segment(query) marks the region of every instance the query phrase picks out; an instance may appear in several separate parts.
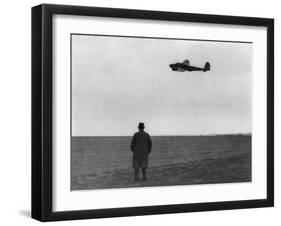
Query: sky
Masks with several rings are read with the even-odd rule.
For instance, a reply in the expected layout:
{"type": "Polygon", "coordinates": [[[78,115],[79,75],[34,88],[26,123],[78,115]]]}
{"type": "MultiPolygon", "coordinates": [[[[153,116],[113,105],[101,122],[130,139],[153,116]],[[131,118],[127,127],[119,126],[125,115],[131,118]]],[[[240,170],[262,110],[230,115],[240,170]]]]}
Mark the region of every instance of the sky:
{"type": "Polygon", "coordinates": [[[153,135],[198,135],[215,134],[250,133],[252,124],[252,43],[243,43],[162,39],[84,35],[72,35],[72,136],[130,136],[137,131],[138,122],[145,122],[146,131],[153,135]],[[203,67],[206,61],[210,62],[211,68],[210,72],[176,72],[169,69],[169,64],[183,61],[186,59],[190,60],[190,65],[203,67]]]}

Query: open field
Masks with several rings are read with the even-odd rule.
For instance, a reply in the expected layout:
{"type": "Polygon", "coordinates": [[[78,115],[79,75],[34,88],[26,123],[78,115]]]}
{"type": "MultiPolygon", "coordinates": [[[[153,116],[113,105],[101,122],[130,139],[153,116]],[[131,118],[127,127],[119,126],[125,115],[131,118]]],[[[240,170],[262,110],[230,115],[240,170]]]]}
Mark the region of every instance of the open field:
{"type": "Polygon", "coordinates": [[[221,183],[247,182],[251,182],[251,135],[218,135],[214,136],[152,136],[153,147],[149,160],[149,167],[147,171],[148,181],[133,182],[132,153],[129,149],[131,137],[72,137],[71,170],[71,190],[132,187],[155,186],[179,185],[198,184],[221,183]]]}

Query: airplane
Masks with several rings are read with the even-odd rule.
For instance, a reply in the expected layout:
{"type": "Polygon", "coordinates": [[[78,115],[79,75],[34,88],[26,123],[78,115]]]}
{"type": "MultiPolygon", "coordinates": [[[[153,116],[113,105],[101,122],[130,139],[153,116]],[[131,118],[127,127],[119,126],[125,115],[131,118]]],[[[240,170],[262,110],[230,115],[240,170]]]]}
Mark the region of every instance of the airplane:
{"type": "Polygon", "coordinates": [[[208,62],[206,62],[203,68],[192,66],[190,66],[189,61],[190,60],[185,60],[181,63],[178,62],[174,64],[170,64],[169,66],[172,70],[173,71],[177,71],[181,72],[190,71],[188,72],[195,71],[201,71],[205,72],[210,71],[210,63],[208,62]]]}

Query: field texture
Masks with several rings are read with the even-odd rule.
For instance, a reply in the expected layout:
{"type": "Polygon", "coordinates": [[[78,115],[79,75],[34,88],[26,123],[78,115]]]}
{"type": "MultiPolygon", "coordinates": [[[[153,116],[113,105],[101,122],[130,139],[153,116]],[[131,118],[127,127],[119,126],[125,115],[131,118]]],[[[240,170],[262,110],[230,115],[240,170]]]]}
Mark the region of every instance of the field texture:
{"type": "Polygon", "coordinates": [[[131,137],[72,137],[71,164],[71,190],[136,187],[151,186],[185,185],[192,184],[230,183],[239,182],[251,182],[251,135],[218,135],[216,136],[152,136],[153,147],[149,159],[149,167],[147,171],[148,180],[135,182],[133,180],[134,174],[132,166],[132,153],[129,148],[130,146],[131,137]]]}

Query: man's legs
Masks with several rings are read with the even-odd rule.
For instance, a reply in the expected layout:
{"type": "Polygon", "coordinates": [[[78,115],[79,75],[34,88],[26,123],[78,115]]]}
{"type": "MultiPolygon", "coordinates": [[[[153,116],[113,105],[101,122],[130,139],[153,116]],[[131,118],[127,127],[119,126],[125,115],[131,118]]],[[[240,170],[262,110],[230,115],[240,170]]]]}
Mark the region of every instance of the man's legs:
{"type": "Polygon", "coordinates": [[[137,181],[138,181],[139,172],[139,168],[136,167],[134,168],[135,172],[134,180],[137,181]]]}
{"type": "Polygon", "coordinates": [[[146,168],[142,168],[143,181],[144,180],[146,180],[146,168]]]}

